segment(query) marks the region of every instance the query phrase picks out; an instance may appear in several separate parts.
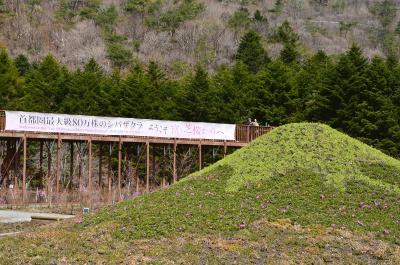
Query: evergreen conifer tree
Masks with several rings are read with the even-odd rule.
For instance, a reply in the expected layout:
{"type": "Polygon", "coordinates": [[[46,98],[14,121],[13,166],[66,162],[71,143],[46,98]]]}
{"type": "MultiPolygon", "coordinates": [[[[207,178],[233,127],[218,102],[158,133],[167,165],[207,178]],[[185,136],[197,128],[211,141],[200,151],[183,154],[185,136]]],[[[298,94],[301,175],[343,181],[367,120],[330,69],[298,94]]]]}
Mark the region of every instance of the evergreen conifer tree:
{"type": "Polygon", "coordinates": [[[23,76],[31,69],[31,64],[30,64],[28,59],[25,55],[21,54],[17,56],[14,61],[20,75],[23,76]]]}
{"type": "Polygon", "coordinates": [[[19,77],[17,69],[5,50],[0,49],[0,105],[3,108],[15,108],[13,100],[16,100],[17,95],[21,92],[22,84],[21,78],[19,77]]]}
{"type": "Polygon", "coordinates": [[[103,71],[94,59],[90,59],[88,63],[84,67],[83,71],[79,69],[73,74],[67,88],[69,93],[63,103],[62,109],[67,113],[100,115],[108,110],[103,107],[108,105],[108,98],[104,90],[104,80],[105,80],[103,71]]]}
{"type": "Polygon", "coordinates": [[[284,63],[289,64],[297,61],[299,55],[296,48],[294,44],[285,44],[284,48],[280,51],[280,58],[284,63]]]}
{"type": "Polygon", "coordinates": [[[236,60],[242,62],[249,67],[249,70],[254,73],[258,72],[262,67],[264,67],[269,60],[268,56],[261,43],[261,38],[258,33],[254,31],[250,31],[242,37],[236,56],[236,60]]]}
{"type": "Polygon", "coordinates": [[[47,55],[37,67],[38,68],[31,71],[26,75],[24,91],[23,95],[17,103],[18,108],[30,111],[49,112],[56,112],[59,108],[59,104],[60,96],[63,92],[62,87],[65,83],[65,72],[52,55],[47,55]]]}
{"type": "Polygon", "coordinates": [[[190,121],[208,121],[209,117],[208,113],[210,105],[213,103],[209,101],[210,91],[210,85],[208,75],[202,66],[197,65],[196,69],[195,74],[186,87],[183,96],[183,101],[181,106],[184,119],[190,121]]]}

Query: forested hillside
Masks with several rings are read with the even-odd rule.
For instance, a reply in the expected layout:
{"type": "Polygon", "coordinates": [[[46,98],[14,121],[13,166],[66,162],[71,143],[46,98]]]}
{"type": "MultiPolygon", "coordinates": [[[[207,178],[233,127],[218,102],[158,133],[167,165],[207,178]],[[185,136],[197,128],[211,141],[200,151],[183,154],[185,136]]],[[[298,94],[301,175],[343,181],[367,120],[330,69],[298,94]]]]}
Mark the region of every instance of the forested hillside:
{"type": "Polygon", "coordinates": [[[323,50],[328,54],[337,54],[346,51],[354,42],[362,48],[366,56],[371,58],[375,55],[385,56],[390,55],[399,56],[399,0],[198,0],[11,0],[0,0],[0,46],[8,48],[12,56],[23,54],[32,60],[38,60],[51,53],[61,62],[71,68],[82,66],[92,57],[109,72],[113,67],[128,68],[135,59],[144,62],[157,61],[162,67],[171,71],[180,71],[201,62],[208,70],[215,70],[220,64],[232,64],[240,39],[247,30],[253,29],[260,34],[263,46],[271,57],[276,58],[285,44],[276,35],[279,27],[287,20],[299,36],[298,48],[302,51],[302,56],[306,57],[319,50],[323,50]]]}

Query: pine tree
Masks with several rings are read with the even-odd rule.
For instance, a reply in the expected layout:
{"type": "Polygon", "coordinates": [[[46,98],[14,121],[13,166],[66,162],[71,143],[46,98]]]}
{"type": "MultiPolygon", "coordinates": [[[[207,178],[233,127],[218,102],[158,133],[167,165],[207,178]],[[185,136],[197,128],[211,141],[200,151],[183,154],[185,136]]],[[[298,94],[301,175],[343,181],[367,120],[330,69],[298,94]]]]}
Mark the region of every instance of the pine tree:
{"type": "Polygon", "coordinates": [[[365,142],[387,151],[389,154],[398,155],[398,147],[400,146],[396,140],[400,136],[399,131],[399,118],[396,113],[397,109],[393,104],[390,97],[393,91],[389,85],[389,81],[391,77],[391,72],[383,59],[375,57],[370,64],[366,66],[363,74],[365,77],[365,89],[358,91],[357,95],[353,97],[347,105],[345,109],[349,113],[348,117],[344,122],[346,131],[352,135],[360,138],[365,142]]]}
{"type": "Polygon", "coordinates": [[[236,60],[242,62],[250,68],[248,69],[254,73],[259,71],[262,67],[264,67],[269,60],[268,56],[261,43],[261,37],[254,31],[250,31],[242,37],[236,56],[236,60]]]}
{"type": "Polygon", "coordinates": [[[19,77],[17,69],[5,50],[0,49],[0,105],[3,108],[15,108],[13,100],[16,100],[17,95],[21,92],[22,84],[21,78],[19,77]]]}
{"type": "Polygon", "coordinates": [[[247,96],[246,77],[250,75],[246,67],[237,67],[241,64],[239,62],[233,70],[225,66],[221,66],[213,77],[211,83],[212,90],[215,97],[215,103],[208,109],[210,120],[212,121],[230,123],[240,123],[246,120],[247,116],[249,115],[247,106],[249,106],[246,101],[250,99],[247,96]]]}
{"type": "Polygon", "coordinates": [[[64,92],[62,87],[65,83],[65,75],[66,69],[60,66],[53,56],[49,55],[44,58],[37,68],[29,72],[26,76],[23,96],[18,100],[17,104],[18,108],[31,111],[48,112],[54,112],[58,110],[61,96],[64,92]]]}
{"type": "Polygon", "coordinates": [[[285,44],[284,48],[280,51],[280,58],[284,63],[289,64],[297,61],[299,54],[294,44],[285,44]]]}
{"type": "Polygon", "coordinates": [[[277,60],[269,64],[267,68],[260,72],[257,77],[257,85],[254,91],[256,94],[253,96],[258,102],[252,106],[254,116],[262,123],[267,122],[270,124],[279,125],[283,124],[290,115],[292,111],[290,107],[291,96],[290,96],[293,88],[292,79],[294,75],[291,70],[291,68],[279,60],[277,60]]]}
{"type": "Polygon", "coordinates": [[[23,76],[29,71],[31,70],[31,64],[30,64],[28,59],[25,55],[21,54],[17,56],[14,61],[20,75],[23,76]]]}
{"type": "Polygon", "coordinates": [[[104,74],[102,69],[92,57],[84,67],[83,71],[79,69],[72,75],[67,87],[68,92],[69,92],[62,105],[63,112],[79,114],[100,115],[108,110],[103,107],[109,104],[109,99],[105,90],[104,82],[105,80],[104,74]]]}
{"type": "Polygon", "coordinates": [[[140,65],[135,65],[129,73],[125,80],[123,80],[119,89],[117,96],[116,96],[118,101],[117,106],[119,106],[121,116],[129,117],[146,118],[157,118],[155,117],[151,117],[151,97],[149,97],[148,92],[151,88],[151,84],[143,69],[140,65]]]}
{"type": "Polygon", "coordinates": [[[158,88],[165,79],[165,75],[164,73],[157,64],[153,61],[152,60],[149,64],[147,74],[149,78],[150,81],[158,88]]]}
{"type": "MultiPolygon", "coordinates": [[[[328,99],[330,94],[329,80],[329,76],[333,69],[333,62],[323,51],[319,51],[307,61],[297,77],[296,86],[297,84],[298,100],[296,104],[301,110],[302,115],[305,120],[322,122],[330,119],[331,115],[325,111],[330,106],[325,104],[329,103],[328,99]]],[[[301,120],[300,116],[297,120],[301,120]]]]}
{"type": "Polygon", "coordinates": [[[299,35],[295,32],[288,21],[284,21],[278,28],[274,34],[273,34],[272,38],[274,41],[284,43],[282,44],[296,45],[299,39],[299,35]]]}
{"type": "Polygon", "coordinates": [[[193,77],[187,85],[183,95],[182,103],[180,107],[183,114],[183,119],[190,121],[209,121],[209,110],[213,103],[210,100],[210,85],[207,72],[199,65],[197,65],[195,73],[193,77]]]}

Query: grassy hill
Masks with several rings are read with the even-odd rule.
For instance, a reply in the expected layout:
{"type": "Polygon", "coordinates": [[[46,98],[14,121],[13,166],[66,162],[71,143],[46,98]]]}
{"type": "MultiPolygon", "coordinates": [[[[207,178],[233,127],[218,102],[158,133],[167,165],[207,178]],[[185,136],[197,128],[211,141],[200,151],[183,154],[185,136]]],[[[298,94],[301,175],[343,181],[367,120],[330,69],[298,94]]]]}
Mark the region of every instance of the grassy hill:
{"type": "Polygon", "coordinates": [[[321,262],[352,263],[385,262],[392,264],[400,263],[400,162],[327,126],[318,124],[300,123],[280,127],[213,165],[166,189],[109,207],[89,216],[81,223],[66,223],[60,226],[55,225],[13,238],[0,239],[0,258],[5,264],[26,263],[39,264],[57,262],[61,264],[79,263],[118,263],[134,264],[138,262],[153,264],[191,263],[226,264],[249,262],[275,264],[279,261],[285,264],[321,262]]]}

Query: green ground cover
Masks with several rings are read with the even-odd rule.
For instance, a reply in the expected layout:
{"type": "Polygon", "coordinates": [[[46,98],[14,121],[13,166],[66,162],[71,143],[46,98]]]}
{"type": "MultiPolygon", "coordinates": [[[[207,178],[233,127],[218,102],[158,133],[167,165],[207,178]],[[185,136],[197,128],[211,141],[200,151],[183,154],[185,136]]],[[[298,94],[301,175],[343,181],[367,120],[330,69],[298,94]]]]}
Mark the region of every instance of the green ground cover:
{"type": "Polygon", "coordinates": [[[327,126],[318,124],[301,123],[282,126],[211,166],[166,189],[139,197],[101,210],[78,223],[68,222],[60,226],[55,225],[13,238],[0,239],[0,259],[7,264],[23,263],[44,264],[54,262],[61,264],[79,263],[118,263],[134,264],[138,262],[153,264],[176,263],[200,263],[205,261],[210,264],[239,262],[247,257],[253,263],[265,263],[285,260],[289,263],[299,261],[306,263],[336,261],[347,263],[384,262],[395,264],[400,253],[400,162],[327,126]]]}

